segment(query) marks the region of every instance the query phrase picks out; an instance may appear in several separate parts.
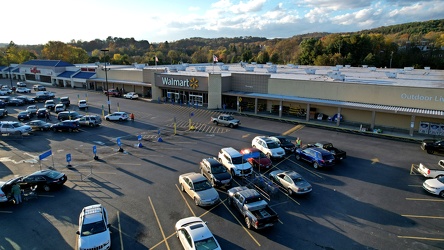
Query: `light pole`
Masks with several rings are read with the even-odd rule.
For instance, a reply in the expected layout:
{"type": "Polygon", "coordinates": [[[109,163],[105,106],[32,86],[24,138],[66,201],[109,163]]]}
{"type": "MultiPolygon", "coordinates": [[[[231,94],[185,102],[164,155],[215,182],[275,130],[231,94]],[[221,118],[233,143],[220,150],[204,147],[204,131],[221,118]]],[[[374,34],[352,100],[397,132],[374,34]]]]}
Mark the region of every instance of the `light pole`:
{"type": "Polygon", "coordinates": [[[394,53],[392,50],[390,60],[390,68],[392,68],[392,63],[393,53],[394,53]]]}
{"type": "Polygon", "coordinates": [[[7,60],[9,74],[11,89],[13,88],[12,77],[11,73],[11,69],[8,56],[9,54],[9,52],[7,51],[3,52],[5,53],[5,56],[7,60]]]}
{"type": "Polygon", "coordinates": [[[106,57],[106,52],[110,51],[107,49],[101,49],[102,53],[103,51],[104,57],[105,67],[104,71],[105,70],[106,86],[106,92],[107,98],[108,110],[109,114],[111,113],[110,106],[110,102],[108,90],[108,86],[107,73],[106,60],[105,55],[106,57]]]}

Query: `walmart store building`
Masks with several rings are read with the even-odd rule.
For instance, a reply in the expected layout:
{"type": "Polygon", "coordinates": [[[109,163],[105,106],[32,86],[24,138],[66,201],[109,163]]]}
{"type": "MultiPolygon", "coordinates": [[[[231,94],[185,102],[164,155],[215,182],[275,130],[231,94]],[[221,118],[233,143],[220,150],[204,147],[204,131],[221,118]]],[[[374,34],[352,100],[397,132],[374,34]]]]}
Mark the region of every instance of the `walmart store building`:
{"type": "MultiPolygon", "coordinates": [[[[337,126],[345,123],[372,129],[379,128],[405,131],[411,135],[418,133],[439,136],[444,135],[444,72],[427,68],[423,69],[406,68],[402,69],[383,69],[364,66],[359,68],[339,65],[335,67],[317,67],[286,65],[233,64],[227,65],[221,64],[156,66],[136,65],[126,66],[107,65],[107,72],[102,65],[62,65],[61,69],[54,65],[37,65],[43,62],[58,62],[52,61],[34,60],[15,67],[13,78],[25,80],[32,83],[43,83],[37,79],[46,79],[46,83],[62,87],[83,88],[91,90],[103,90],[117,87],[125,92],[133,91],[143,96],[148,96],[155,101],[173,102],[178,104],[203,106],[209,109],[231,109],[240,112],[249,112],[259,115],[263,114],[294,118],[299,117],[301,121],[310,122],[329,117],[332,121],[325,121],[337,126]],[[30,76],[30,70],[37,72],[30,76]]],[[[0,67],[2,76],[7,77],[8,71],[0,67]]]]}

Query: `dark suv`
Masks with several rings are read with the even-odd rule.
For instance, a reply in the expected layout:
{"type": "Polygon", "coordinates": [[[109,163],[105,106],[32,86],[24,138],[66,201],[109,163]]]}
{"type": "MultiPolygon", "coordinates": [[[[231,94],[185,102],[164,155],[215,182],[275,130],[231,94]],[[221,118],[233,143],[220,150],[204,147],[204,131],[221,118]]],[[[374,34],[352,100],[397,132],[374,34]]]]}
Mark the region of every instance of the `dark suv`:
{"type": "Polygon", "coordinates": [[[212,186],[221,187],[229,187],[231,186],[232,178],[230,174],[228,173],[226,168],[218,161],[214,158],[206,158],[202,160],[200,164],[201,174],[205,176],[210,182],[212,186]]]}
{"type": "Polygon", "coordinates": [[[65,111],[58,113],[57,119],[60,121],[71,120],[75,120],[82,117],[78,112],[74,111],[65,111]]]}
{"type": "Polygon", "coordinates": [[[56,132],[57,131],[70,131],[68,132],[78,131],[80,127],[80,125],[78,121],[70,120],[67,120],[51,125],[50,129],[56,132]]]}
{"type": "Polygon", "coordinates": [[[60,103],[64,104],[66,108],[67,107],[70,105],[70,101],[69,97],[61,97],[60,99],[60,103]]]}
{"type": "Polygon", "coordinates": [[[301,148],[297,148],[295,151],[295,158],[298,160],[304,160],[314,165],[312,166],[316,169],[319,167],[333,167],[335,164],[335,158],[333,154],[329,151],[321,148],[313,147],[315,146],[310,144],[301,148]]]}

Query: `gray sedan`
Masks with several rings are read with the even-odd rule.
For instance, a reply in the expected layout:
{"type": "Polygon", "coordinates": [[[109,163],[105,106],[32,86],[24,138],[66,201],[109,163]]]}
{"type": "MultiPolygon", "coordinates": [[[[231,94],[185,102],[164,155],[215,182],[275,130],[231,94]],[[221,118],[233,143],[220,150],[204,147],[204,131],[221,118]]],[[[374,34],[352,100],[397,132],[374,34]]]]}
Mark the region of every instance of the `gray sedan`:
{"type": "Polygon", "coordinates": [[[179,176],[179,182],[181,191],[186,192],[194,201],[197,206],[211,206],[219,202],[219,194],[202,174],[198,173],[190,172],[192,173],[187,173],[179,176]]]}
{"type": "Polygon", "coordinates": [[[280,186],[286,190],[289,195],[296,194],[304,194],[308,193],[312,191],[312,186],[298,173],[294,171],[293,171],[274,170],[276,171],[272,171],[269,175],[271,180],[280,185],[280,186]]]}

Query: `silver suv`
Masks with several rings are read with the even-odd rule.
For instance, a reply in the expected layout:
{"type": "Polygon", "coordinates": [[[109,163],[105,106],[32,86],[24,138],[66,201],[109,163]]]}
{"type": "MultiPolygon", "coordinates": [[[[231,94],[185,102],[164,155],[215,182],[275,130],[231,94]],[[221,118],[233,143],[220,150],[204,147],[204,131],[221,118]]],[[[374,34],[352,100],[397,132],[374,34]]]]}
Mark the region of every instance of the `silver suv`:
{"type": "Polygon", "coordinates": [[[89,126],[91,127],[98,126],[102,123],[102,119],[97,115],[86,115],[80,118],[76,119],[76,121],[78,121],[81,126],[89,126]]]}
{"type": "Polygon", "coordinates": [[[110,226],[106,209],[100,204],[96,204],[90,206],[84,207],[79,217],[79,227],[76,233],[78,237],[77,241],[78,249],[81,250],[88,250],[92,249],[103,250],[107,250],[111,248],[110,229],[109,231],[110,226]]]}
{"type": "Polygon", "coordinates": [[[23,123],[10,121],[5,121],[0,123],[0,133],[3,134],[13,134],[17,135],[28,134],[32,132],[32,128],[30,126],[22,124],[23,123]]]}

